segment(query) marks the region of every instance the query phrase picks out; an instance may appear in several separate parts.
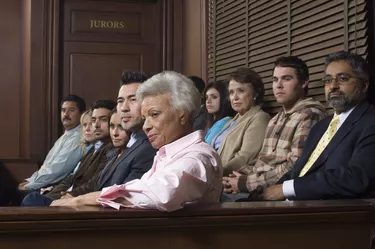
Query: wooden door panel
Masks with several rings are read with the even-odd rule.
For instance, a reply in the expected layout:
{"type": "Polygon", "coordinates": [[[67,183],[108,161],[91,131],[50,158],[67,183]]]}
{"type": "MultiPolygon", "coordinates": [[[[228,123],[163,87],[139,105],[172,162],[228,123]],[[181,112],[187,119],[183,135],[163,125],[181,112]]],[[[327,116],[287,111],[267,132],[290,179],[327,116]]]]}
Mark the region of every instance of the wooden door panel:
{"type": "Polygon", "coordinates": [[[84,98],[88,105],[94,101],[100,99],[116,99],[120,83],[121,75],[124,69],[152,72],[155,70],[154,63],[155,56],[154,47],[151,45],[129,44],[111,44],[111,45],[99,43],[74,43],[70,42],[65,44],[64,53],[64,95],[71,94],[76,94],[84,98]]]}
{"type": "Polygon", "coordinates": [[[65,2],[64,41],[86,41],[123,42],[133,42],[147,44],[154,43],[160,39],[160,28],[161,22],[160,9],[161,1],[147,2],[124,2],[92,1],[88,2],[80,1],[70,1],[65,2]]]}

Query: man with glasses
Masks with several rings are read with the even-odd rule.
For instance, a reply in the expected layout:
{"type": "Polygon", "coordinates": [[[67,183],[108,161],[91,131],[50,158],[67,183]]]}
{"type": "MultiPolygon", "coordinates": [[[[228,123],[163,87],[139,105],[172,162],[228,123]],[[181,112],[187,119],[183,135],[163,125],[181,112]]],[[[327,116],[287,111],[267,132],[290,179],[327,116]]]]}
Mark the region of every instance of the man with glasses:
{"type": "Polygon", "coordinates": [[[264,190],[258,189],[252,192],[251,196],[265,200],[310,200],[356,198],[370,197],[375,188],[375,107],[366,102],[369,85],[369,67],[365,60],[360,56],[346,52],[339,52],[328,55],[325,64],[325,72],[322,81],[325,86],[325,91],[328,104],[334,109],[334,115],[329,116],[316,124],[312,129],[307,139],[301,156],[297,161],[292,170],[285,174],[278,183],[264,190]]]}

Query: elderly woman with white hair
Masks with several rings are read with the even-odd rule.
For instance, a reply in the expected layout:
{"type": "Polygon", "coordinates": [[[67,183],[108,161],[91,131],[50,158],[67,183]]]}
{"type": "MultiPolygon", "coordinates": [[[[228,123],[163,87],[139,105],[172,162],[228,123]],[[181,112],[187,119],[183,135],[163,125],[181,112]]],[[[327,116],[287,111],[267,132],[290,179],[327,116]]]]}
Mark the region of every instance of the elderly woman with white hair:
{"type": "Polygon", "coordinates": [[[136,95],[137,100],[142,101],[141,108],[142,115],[145,121],[143,128],[152,146],[159,150],[155,157],[152,168],[140,178],[121,185],[115,185],[104,189],[100,192],[94,192],[74,198],[53,203],[53,206],[103,205],[118,209],[121,207],[155,209],[163,211],[172,211],[182,208],[185,203],[215,203],[219,201],[222,189],[221,179],[222,175],[222,167],[220,158],[216,152],[205,142],[201,131],[194,132],[192,127],[194,118],[200,107],[200,95],[190,79],[175,72],[165,71],[154,76],[140,86],[136,95]]]}

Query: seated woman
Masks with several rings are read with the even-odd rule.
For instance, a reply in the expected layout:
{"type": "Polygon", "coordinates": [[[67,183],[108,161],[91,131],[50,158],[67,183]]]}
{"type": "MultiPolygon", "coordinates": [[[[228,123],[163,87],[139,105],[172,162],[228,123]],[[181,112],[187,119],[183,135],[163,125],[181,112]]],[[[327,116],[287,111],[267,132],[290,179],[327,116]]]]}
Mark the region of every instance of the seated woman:
{"type": "Polygon", "coordinates": [[[88,152],[95,142],[94,129],[92,125],[91,118],[91,110],[86,110],[81,116],[80,122],[81,124],[81,145],[84,151],[83,155],[88,152]]]}
{"type": "Polygon", "coordinates": [[[228,88],[226,83],[222,81],[218,81],[213,83],[208,84],[204,92],[205,100],[205,104],[207,111],[206,131],[205,140],[208,144],[212,144],[212,139],[220,132],[227,122],[231,120],[234,117],[235,113],[230,104],[229,99],[228,88]]]}
{"type": "Polygon", "coordinates": [[[223,175],[227,176],[244,165],[255,163],[258,154],[261,148],[265,135],[266,127],[271,117],[262,110],[260,106],[263,102],[264,90],[264,85],[260,76],[253,70],[246,68],[241,68],[229,75],[228,79],[229,85],[228,84],[229,95],[232,107],[237,113],[233,120],[227,123],[218,135],[212,140],[212,145],[218,152],[221,158],[223,166],[223,175]]]}
{"type": "Polygon", "coordinates": [[[143,175],[142,179],[136,179],[121,185],[114,185],[104,189],[100,192],[95,192],[69,199],[54,201],[51,206],[102,205],[118,209],[121,207],[155,209],[163,211],[173,211],[181,208],[188,203],[218,203],[222,189],[222,168],[220,158],[216,152],[204,141],[201,131],[192,132],[193,119],[199,110],[200,104],[200,94],[188,78],[175,72],[167,71],[156,75],[142,84],[137,91],[137,100],[142,101],[141,111],[145,121],[143,128],[152,146],[159,149],[154,159],[154,163],[151,169],[143,175]]]}

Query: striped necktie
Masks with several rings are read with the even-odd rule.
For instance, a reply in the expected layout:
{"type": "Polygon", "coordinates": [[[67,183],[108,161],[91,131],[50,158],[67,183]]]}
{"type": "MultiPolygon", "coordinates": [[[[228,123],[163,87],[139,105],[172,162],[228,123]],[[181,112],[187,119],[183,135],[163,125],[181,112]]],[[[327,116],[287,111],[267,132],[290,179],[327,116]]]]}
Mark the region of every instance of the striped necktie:
{"type": "Polygon", "coordinates": [[[322,137],[314,150],[311,155],[304,167],[301,171],[299,175],[299,177],[303,177],[306,173],[316,161],[327,146],[335,134],[339,123],[339,116],[335,115],[331,121],[326,131],[322,137]]]}

